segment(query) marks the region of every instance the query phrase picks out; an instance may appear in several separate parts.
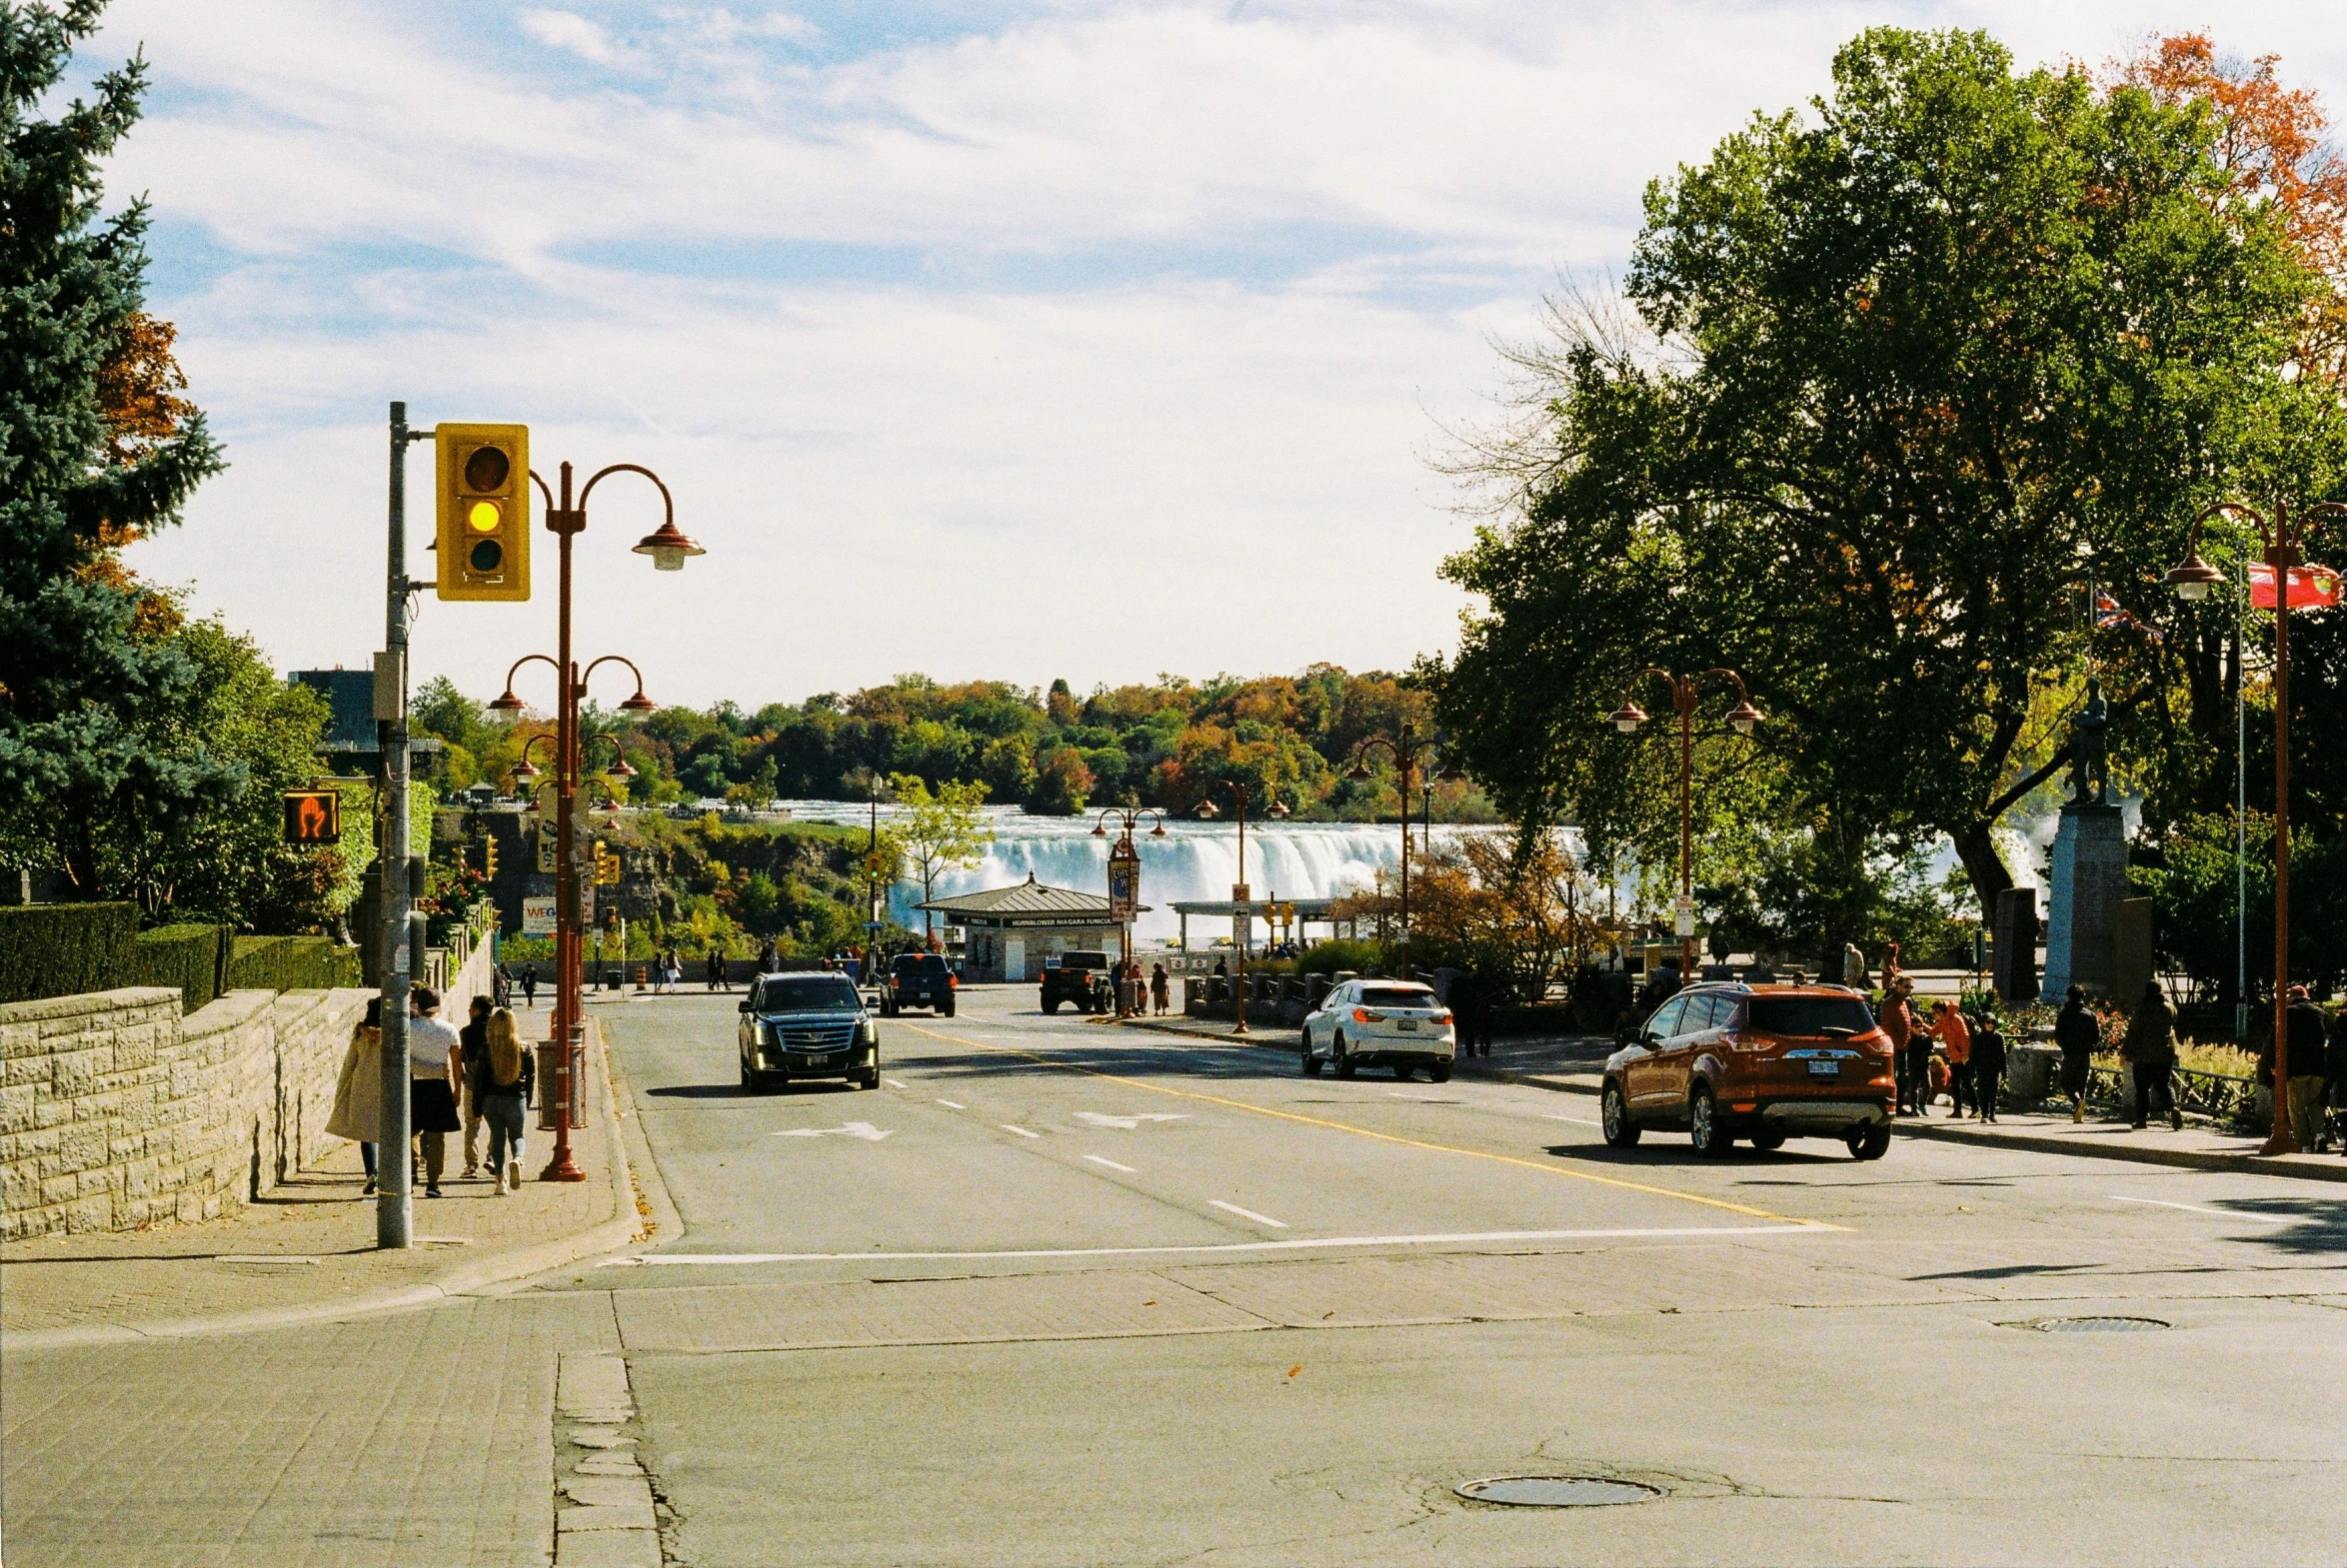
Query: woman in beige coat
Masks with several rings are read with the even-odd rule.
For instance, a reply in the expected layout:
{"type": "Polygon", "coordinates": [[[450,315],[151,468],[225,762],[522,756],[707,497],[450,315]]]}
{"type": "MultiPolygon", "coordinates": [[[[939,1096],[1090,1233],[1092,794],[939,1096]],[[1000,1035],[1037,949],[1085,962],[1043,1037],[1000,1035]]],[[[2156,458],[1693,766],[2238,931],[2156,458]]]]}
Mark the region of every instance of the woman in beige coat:
{"type": "Polygon", "coordinates": [[[382,1079],[380,1013],[381,997],[370,998],[364,1019],[356,1026],[340,1070],[333,1106],[326,1124],[327,1134],[359,1141],[366,1175],[364,1194],[373,1195],[377,1186],[377,1145],[379,1140],[382,1079]]]}

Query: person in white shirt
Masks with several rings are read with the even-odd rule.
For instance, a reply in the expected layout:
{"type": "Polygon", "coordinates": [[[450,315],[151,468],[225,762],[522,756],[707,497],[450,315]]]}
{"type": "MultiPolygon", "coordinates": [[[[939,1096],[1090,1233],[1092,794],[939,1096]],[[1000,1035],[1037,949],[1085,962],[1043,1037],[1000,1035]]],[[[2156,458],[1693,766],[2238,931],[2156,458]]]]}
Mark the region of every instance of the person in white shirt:
{"type": "Polygon", "coordinates": [[[462,1129],[454,1089],[460,1067],[461,1044],[458,1030],[439,1018],[440,997],[428,987],[417,987],[410,991],[411,1016],[408,1033],[411,1080],[410,1127],[421,1143],[426,1179],[426,1197],[442,1197],[440,1185],[446,1157],[446,1135],[462,1129]]]}

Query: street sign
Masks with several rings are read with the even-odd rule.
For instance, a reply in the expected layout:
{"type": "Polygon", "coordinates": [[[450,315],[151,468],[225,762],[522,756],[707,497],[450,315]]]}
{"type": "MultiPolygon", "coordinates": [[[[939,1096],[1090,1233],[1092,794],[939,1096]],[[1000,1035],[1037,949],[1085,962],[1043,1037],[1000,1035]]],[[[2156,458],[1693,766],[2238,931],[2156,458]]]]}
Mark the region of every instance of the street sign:
{"type": "Polygon", "coordinates": [[[341,835],[339,792],[331,789],[287,790],[283,794],[283,811],[284,841],[289,844],[321,844],[338,843],[341,835]]]}
{"type": "Polygon", "coordinates": [[[1248,884],[1240,882],[1232,884],[1231,897],[1234,904],[1247,904],[1250,899],[1250,889],[1248,884]]]}
{"type": "Polygon", "coordinates": [[[557,928],[557,899],[552,896],[523,898],[523,935],[553,935],[557,928]]]}
{"type": "Polygon", "coordinates": [[[552,824],[542,821],[536,832],[537,856],[537,868],[541,874],[554,874],[557,869],[558,836],[552,824]]]}

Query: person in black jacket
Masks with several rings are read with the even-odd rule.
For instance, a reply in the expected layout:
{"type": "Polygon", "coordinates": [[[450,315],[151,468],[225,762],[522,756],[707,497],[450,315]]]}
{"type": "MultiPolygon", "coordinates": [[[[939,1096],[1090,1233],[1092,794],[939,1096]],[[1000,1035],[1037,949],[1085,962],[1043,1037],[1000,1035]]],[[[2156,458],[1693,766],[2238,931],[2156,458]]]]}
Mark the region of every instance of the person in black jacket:
{"type": "Polygon", "coordinates": [[[2328,1080],[2330,1115],[2325,1119],[2322,1139],[2317,1145],[2317,1152],[2327,1148],[2335,1136],[2342,1154],[2347,1156],[2347,1129],[2339,1126],[2342,1111],[2347,1111],[2347,1012],[2332,1014],[2326,1050],[2326,1075],[2328,1080]]]}
{"type": "Polygon", "coordinates": [[[2295,1142],[2303,1149],[2314,1148],[2323,1122],[2322,1106],[2327,1085],[2327,1021],[2320,1007],[2314,1003],[2303,985],[2291,985],[2285,1014],[2287,1086],[2277,1084],[2277,1093],[2286,1093],[2289,1122],[2295,1142]]]}
{"type": "Polygon", "coordinates": [[[2061,1085],[2063,1092],[2072,1099],[2072,1122],[2082,1122],[2092,1054],[2100,1042],[2099,1024],[2087,1007],[2083,987],[2074,984],[2068,988],[2064,1004],[2057,1017],[2054,1028],[2055,1042],[2062,1054],[2061,1085]]]}
{"type": "Polygon", "coordinates": [[[2000,1081],[2005,1067],[2007,1046],[1993,1012],[1983,1010],[1972,1027],[1970,1043],[1970,1072],[1979,1119],[1987,1123],[1995,1123],[2000,1081]]]}

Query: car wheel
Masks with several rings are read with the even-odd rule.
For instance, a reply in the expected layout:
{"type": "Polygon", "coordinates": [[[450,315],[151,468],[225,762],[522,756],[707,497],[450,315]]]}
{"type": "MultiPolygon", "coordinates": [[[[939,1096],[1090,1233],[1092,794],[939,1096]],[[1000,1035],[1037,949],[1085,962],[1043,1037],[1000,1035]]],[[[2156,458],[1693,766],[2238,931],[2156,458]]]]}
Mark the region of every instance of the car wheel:
{"type": "Polygon", "coordinates": [[[1642,1129],[1628,1118],[1622,1093],[1617,1085],[1607,1084],[1601,1097],[1601,1126],[1604,1140],[1609,1147],[1624,1148],[1634,1146],[1640,1139],[1642,1129]]]}
{"type": "Polygon", "coordinates": [[[1689,1119],[1691,1140],[1697,1152],[1707,1158],[1723,1158],[1729,1151],[1734,1140],[1721,1123],[1712,1094],[1707,1087],[1697,1086],[1690,1100],[1689,1119]]]}
{"type": "Polygon", "coordinates": [[[1049,997],[1042,1002],[1042,1011],[1047,1015],[1056,1015],[1060,1005],[1060,1000],[1056,997],[1049,997]]]}
{"type": "Polygon", "coordinates": [[[1786,1140],[1786,1134],[1776,1131],[1764,1131],[1751,1134],[1750,1141],[1756,1149],[1772,1152],[1781,1148],[1786,1140]]]}
{"type": "Polygon", "coordinates": [[[1321,1070],[1321,1063],[1313,1052],[1309,1029],[1299,1030],[1298,1046],[1300,1070],[1304,1076],[1318,1076],[1321,1070]]]}
{"type": "Polygon", "coordinates": [[[948,1003],[943,1009],[942,1016],[950,1018],[955,1016],[956,1012],[956,1006],[952,1003],[948,1003]]]}
{"type": "Polygon", "coordinates": [[[1355,1064],[1346,1048],[1343,1036],[1339,1034],[1334,1037],[1331,1048],[1335,1076],[1341,1079],[1352,1079],[1355,1074],[1355,1064]]]}
{"type": "Polygon", "coordinates": [[[754,1088],[754,1076],[746,1060],[741,1060],[739,1064],[740,1070],[740,1086],[745,1092],[754,1088]]]}
{"type": "Polygon", "coordinates": [[[858,1081],[858,1088],[865,1090],[876,1090],[881,1082],[877,1067],[861,1075],[858,1081]]]}
{"type": "Polygon", "coordinates": [[[1436,1083],[1444,1083],[1448,1081],[1451,1075],[1451,1064],[1447,1062],[1438,1062],[1428,1066],[1428,1076],[1430,1081],[1436,1083]]]}
{"type": "Polygon", "coordinates": [[[1872,1160],[1881,1158],[1891,1143],[1891,1130],[1887,1123],[1878,1123],[1861,1129],[1855,1129],[1847,1135],[1846,1141],[1853,1157],[1860,1160],[1872,1160]]]}

